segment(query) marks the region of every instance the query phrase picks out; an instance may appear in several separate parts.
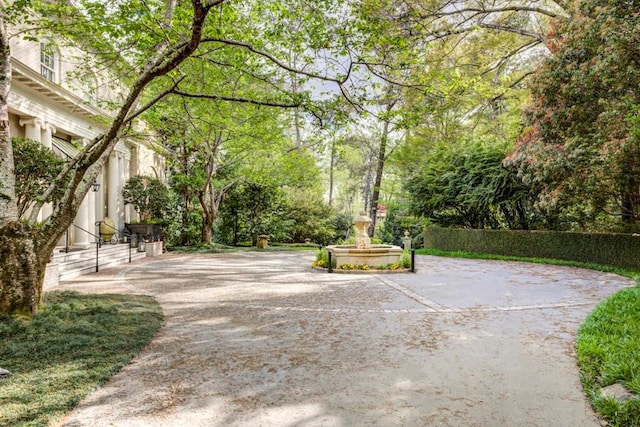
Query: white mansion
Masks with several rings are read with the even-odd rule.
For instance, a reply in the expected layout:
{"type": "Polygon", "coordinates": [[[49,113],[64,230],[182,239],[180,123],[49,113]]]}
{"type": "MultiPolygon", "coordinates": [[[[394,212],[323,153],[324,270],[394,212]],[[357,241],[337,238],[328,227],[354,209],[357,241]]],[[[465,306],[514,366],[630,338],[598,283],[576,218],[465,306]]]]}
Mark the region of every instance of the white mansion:
{"type": "MultiPolygon", "coordinates": [[[[97,117],[109,118],[109,112],[99,107],[100,101],[117,101],[115,85],[99,73],[79,80],[74,74],[77,68],[77,56],[47,43],[14,38],[11,43],[12,69],[11,91],[9,99],[9,116],[12,136],[28,138],[40,142],[60,156],[70,158],[76,155],[81,147],[103,130],[97,117]]],[[[163,177],[164,169],[162,157],[148,148],[142,140],[124,139],[119,141],[107,164],[97,179],[93,191],[89,192],[81,206],[74,222],[68,233],[71,246],[87,247],[94,241],[93,237],[80,229],[96,233],[95,223],[107,217],[113,220],[117,229],[122,230],[125,222],[129,222],[135,214],[122,200],[121,190],[127,179],[135,175],[149,175],[163,177]]],[[[46,207],[40,213],[44,219],[49,214],[46,207]]]]}

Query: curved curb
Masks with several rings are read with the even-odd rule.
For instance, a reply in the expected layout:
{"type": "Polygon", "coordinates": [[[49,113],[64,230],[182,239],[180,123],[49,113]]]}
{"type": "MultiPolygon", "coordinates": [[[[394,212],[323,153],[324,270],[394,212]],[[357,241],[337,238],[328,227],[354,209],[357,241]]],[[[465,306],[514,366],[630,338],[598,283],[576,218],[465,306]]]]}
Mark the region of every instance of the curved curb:
{"type": "Polygon", "coordinates": [[[327,268],[321,267],[317,267],[311,266],[312,270],[320,271],[324,272],[328,274],[338,273],[339,274],[384,274],[407,273],[411,273],[410,269],[406,268],[394,270],[381,270],[372,268],[367,270],[346,270],[335,268],[329,273],[327,268]]]}

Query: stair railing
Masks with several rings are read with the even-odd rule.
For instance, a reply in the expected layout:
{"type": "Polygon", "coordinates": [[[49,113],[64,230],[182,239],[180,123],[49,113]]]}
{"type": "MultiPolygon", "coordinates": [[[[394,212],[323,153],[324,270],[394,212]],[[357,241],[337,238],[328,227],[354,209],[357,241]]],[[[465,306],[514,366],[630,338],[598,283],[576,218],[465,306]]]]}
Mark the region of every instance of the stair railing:
{"type": "MultiPolygon", "coordinates": [[[[102,237],[101,229],[100,225],[104,223],[103,221],[98,221],[94,223],[98,229],[98,233],[97,235],[73,223],[71,225],[77,229],[91,236],[96,240],[92,243],[96,243],[95,266],[95,272],[99,272],[99,250],[101,246],[104,241],[102,237]]],[[[69,229],[65,233],[65,248],[60,252],[69,253],[69,229]]],[[[131,247],[131,240],[129,237],[129,264],[132,260],[131,247]]],[[[117,236],[118,230],[108,224],[104,224],[108,227],[115,230],[117,236]]]]}
{"type": "MultiPolygon", "coordinates": [[[[81,231],[94,237],[96,246],[95,265],[95,271],[98,272],[99,270],[99,249],[101,244],[101,240],[98,236],[91,232],[73,223],[72,222],[72,226],[81,231]]],[[[69,247],[69,240],[68,229],[65,238],[65,253],[68,253],[69,247]]]]}
{"type": "MultiPolygon", "coordinates": [[[[120,231],[116,228],[112,226],[104,221],[96,221],[95,224],[98,230],[98,234],[97,238],[100,243],[104,242],[102,235],[102,227],[104,226],[114,231],[113,236],[119,236],[120,231]]],[[[130,264],[132,259],[131,248],[132,242],[131,238],[131,234],[125,229],[122,233],[123,236],[127,238],[129,243],[128,252],[128,260],[130,264]]]]}

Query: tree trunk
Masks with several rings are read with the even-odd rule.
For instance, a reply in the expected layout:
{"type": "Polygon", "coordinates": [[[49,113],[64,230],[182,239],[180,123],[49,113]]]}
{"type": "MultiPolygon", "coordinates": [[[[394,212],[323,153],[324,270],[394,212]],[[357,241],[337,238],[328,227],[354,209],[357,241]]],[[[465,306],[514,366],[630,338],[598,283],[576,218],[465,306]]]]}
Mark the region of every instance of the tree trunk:
{"type": "MultiPolygon", "coordinates": [[[[211,243],[213,236],[213,225],[217,216],[217,207],[212,194],[209,194],[208,187],[199,192],[198,197],[202,210],[202,217],[201,240],[202,243],[211,243]]],[[[207,187],[211,185],[208,183],[207,187]]]]}
{"type": "Polygon", "coordinates": [[[12,230],[11,227],[0,228],[0,282],[2,286],[0,290],[0,312],[30,317],[36,313],[42,301],[42,292],[44,275],[49,256],[41,252],[37,253],[32,239],[28,234],[21,231],[12,230]]]}
{"type": "Polygon", "coordinates": [[[203,215],[202,224],[201,243],[211,243],[213,236],[213,226],[214,220],[212,220],[212,216],[204,214],[206,215],[203,215]]]}
{"type": "Polygon", "coordinates": [[[10,90],[11,78],[11,64],[10,47],[3,17],[3,13],[0,7],[0,227],[4,227],[8,223],[16,222],[18,219],[18,210],[15,189],[15,176],[13,155],[13,151],[9,126],[8,105],[8,98],[10,90]]]}
{"type": "Polygon", "coordinates": [[[48,255],[37,254],[33,238],[19,219],[15,190],[15,178],[13,152],[10,135],[8,111],[8,98],[11,80],[11,59],[9,42],[2,10],[0,10],[0,313],[24,315],[28,317],[33,316],[41,302],[42,286],[48,255]]]}
{"type": "Polygon", "coordinates": [[[371,197],[370,198],[371,190],[371,186],[372,174],[373,174],[371,162],[368,162],[365,178],[365,181],[363,187],[363,209],[365,212],[369,212],[371,207],[370,203],[371,197]]]}
{"type": "Polygon", "coordinates": [[[183,246],[190,246],[190,241],[188,232],[189,222],[189,197],[186,193],[183,197],[183,206],[181,218],[182,228],[181,233],[182,235],[181,240],[183,246]]]}
{"type": "Polygon", "coordinates": [[[389,122],[385,121],[377,158],[377,162],[375,174],[375,181],[372,193],[370,212],[371,223],[369,229],[369,236],[373,237],[375,232],[379,198],[382,179],[386,157],[386,151],[388,139],[389,127],[389,122]]]}
{"type": "Polygon", "coordinates": [[[640,171],[637,164],[640,160],[640,154],[636,152],[635,147],[632,148],[626,148],[623,161],[621,163],[622,170],[621,171],[619,181],[622,188],[620,201],[621,205],[621,218],[623,223],[628,224],[635,224],[638,217],[640,205],[640,171]]]}
{"type": "Polygon", "coordinates": [[[231,183],[223,186],[216,191],[215,186],[209,182],[203,191],[200,192],[198,197],[203,211],[201,239],[201,243],[211,243],[213,236],[213,226],[218,216],[219,208],[222,200],[227,192],[235,183],[231,183]]]}
{"type": "MultiPolygon", "coordinates": [[[[189,224],[189,203],[191,198],[191,194],[189,187],[185,187],[183,194],[183,206],[181,218],[182,226],[182,238],[181,238],[183,246],[188,246],[190,243],[188,232],[189,224]]],[[[188,176],[189,172],[189,153],[188,153],[186,141],[183,139],[182,141],[181,152],[182,172],[188,176]]],[[[183,138],[184,138],[184,131],[182,134],[183,138]]]]}

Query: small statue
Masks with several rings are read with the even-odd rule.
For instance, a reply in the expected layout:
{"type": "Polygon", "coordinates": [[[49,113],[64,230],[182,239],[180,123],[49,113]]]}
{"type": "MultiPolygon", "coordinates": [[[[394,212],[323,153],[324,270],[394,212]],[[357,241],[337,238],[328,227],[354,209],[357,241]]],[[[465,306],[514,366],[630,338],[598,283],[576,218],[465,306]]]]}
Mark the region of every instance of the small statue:
{"type": "Polygon", "coordinates": [[[408,230],[405,230],[404,232],[404,236],[402,240],[403,247],[405,250],[410,249],[411,249],[412,245],[412,240],[411,238],[408,230]]]}

